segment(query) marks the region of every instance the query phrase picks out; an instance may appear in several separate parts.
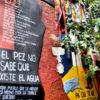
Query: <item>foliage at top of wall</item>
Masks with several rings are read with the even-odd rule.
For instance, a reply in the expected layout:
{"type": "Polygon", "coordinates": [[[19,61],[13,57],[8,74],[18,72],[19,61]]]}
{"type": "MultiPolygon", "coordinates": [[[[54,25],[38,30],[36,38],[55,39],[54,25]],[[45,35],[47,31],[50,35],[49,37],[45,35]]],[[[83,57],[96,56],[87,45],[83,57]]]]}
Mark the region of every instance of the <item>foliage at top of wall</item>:
{"type": "Polygon", "coordinates": [[[64,47],[67,51],[70,46],[72,52],[75,52],[75,54],[80,53],[83,58],[84,58],[84,62],[84,64],[90,68],[91,69],[88,73],[87,72],[85,76],[87,77],[92,76],[93,79],[94,76],[92,75],[94,75],[96,70],[98,70],[98,67],[93,65],[92,64],[90,55],[88,54],[91,49],[93,53],[97,53],[100,54],[100,4],[99,0],[83,0],[84,4],[85,4],[86,12],[86,17],[87,19],[85,23],[82,22],[78,23],[69,18],[66,18],[66,29],[68,33],[67,34],[62,40],[62,44],[61,42],[62,47],[64,47]],[[85,59],[89,59],[87,60],[85,60],[85,59]]]}
{"type": "Polygon", "coordinates": [[[100,15],[99,13],[100,7],[100,2],[99,2],[95,0],[92,3],[88,2],[92,0],[85,0],[85,5],[87,6],[86,11],[86,15],[87,19],[86,23],[77,23],[73,21],[71,20],[73,19],[67,18],[66,21],[66,29],[68,33],[62,41],[62,46],[65,46],[66,51],[69,47],[70,45],[72,50],[72,51],[76,53],[78,53],[79,48],[81,51],[85,50],[84,54],[87,50],[87,53],[90,48],[95,49],[97,48],[99,52],[100,51],[99,49],[99,45],[97,41],[95,40],[100,40],[100,17],[99,19],[100,15]],[[71,36],[72,34],[77,37],[78,41],[74,43],[71,40],[71,36]]]}

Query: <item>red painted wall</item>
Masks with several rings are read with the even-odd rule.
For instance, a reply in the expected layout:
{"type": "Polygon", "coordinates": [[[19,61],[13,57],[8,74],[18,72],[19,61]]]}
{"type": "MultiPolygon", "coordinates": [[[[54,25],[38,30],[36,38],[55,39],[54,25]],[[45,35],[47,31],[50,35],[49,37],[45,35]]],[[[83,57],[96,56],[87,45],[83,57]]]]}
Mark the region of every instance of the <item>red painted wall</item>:
{"type": "Polygon", "coordinates": [[[0,48],[3,48],[13,50],[14,48],[14,25],[15,13],[15,9],[13,9],[11,5],[15,6],[14,5],[12,2],[10,5],[7,5],[8,1],[0,0],[0,48]],[[9,10],[8,8],[9,6],[9,10]],[[8,17],[9,15],[9,19],[8,17]],[[4,22],[6,23],[3,23],[4,22]],[[4,26],[6,27],[3,27],[4,26]]]}
{"type": "Polygon", "coordinates": [[[57,33],[59,32],[55,30],[55,15],[54,8],[53,8],[47,4],[39,0],[37,1],[41,4],[42,8],[42,17],[44,22],[46,26],[46,29],[43,42],[43,46],[42,53],[39,65],[39,71],[40,77],[45,93],[45,100],[69,100],[66,94],[65,93],[61,79],[60,75],[57,73],[56,66],[57,64],[56,57],[53,56],[51,51],[51,47],[54,46],[55,46],[54,43],[55,42],[50,39],[50,34],[60,35],[57,33]]]}

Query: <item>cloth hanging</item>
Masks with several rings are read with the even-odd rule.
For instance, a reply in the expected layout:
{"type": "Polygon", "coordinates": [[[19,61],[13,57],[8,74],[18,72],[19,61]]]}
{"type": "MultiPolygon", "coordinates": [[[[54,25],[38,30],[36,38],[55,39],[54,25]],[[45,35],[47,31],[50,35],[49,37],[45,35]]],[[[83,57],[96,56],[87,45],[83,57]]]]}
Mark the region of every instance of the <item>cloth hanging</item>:
{"type": "MultiPolygon", "coordinates": [[[[61,22],[60,24],[60,20],[63,13],[63,17],[65,17],[65,15],[67,15],[73,19],[74,21],[78,22],[82,22],[86,21],[85,8],[84,4],[83,4],[82,0],[80,0],[76,2],[72,2],[69,0],[55,0],[55,14],[57,25],[56,27],[58,28],[56,29],[61,29],[59,28],[58,27],[59,25],[60,27],[61,22]]],[[[65,18],[63,18],[64,20],[65,22],[65,18]]]]}
{"type": "Polygon", "coordinates": [[[56,26],[57,30],[60,30],[62,34],[65,34],[66,33],[65,24],[65,5],[64,0],[57,0],[59,1],[55,2],[55,9],[56,13],[55,11],[56,19],[56,26]]]}
{"type": "Polygon", "coordinates": [[[81,0],[77,2],[75,2],[73,3],[68,0],[67,0],[67,4],[65,1],[65,4],[66,14],[70,15],[71,17],[74,21],[79,22],[86,21],[85,13],[85,9],[84,5],[81,0]]]}

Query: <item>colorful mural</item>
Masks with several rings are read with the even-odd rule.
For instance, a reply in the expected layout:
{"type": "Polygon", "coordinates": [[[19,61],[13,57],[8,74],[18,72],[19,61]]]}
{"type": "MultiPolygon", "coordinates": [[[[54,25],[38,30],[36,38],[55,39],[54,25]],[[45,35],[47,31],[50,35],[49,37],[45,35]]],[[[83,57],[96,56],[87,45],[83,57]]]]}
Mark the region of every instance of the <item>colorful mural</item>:
{"type": "MultiPolygon", "coordinates": [[[[62,76],[63,86],[64,84],[64,89],[66,93],[70,99],[71,100],[73,100],[74,97],[74,100],[97,100],[98,94],[97,90],[97,86],[96,79],[92,80],[89,80],[89,78],[87,82],[87,80],[84,76],[85,73],[83,68],[84,67],[80,66],[79,65],[80,62],[79,62],[77,66],[76,67],[75,60],[75,56],[76,55],[72,54],[73,55],[72,59],[73,57],[72,65],[69,65],[65,64],[64,67],[66,69],[63,75],[60,76],[62,76]]],[[[80,60],[80,57],[77,57],[77,61],[81,61],[80,60]]],[[[68,58],[66,56],[66,61],[70,62],[69,61],[68,58]]]]}
{"type": "MultiPolygon", "coordinates": [[[[52,21],[52,17],[53,16],[49,15],[49,12],[46,7],[50,8],[49,7],[44,5],[45,11],[46,12],[48,12],[48,13],[42,15],[46,15],[44,19],[46,19],[45,21],[47,25],[47,27],[43,22],[41,16],[41,7],[36,0],[33,0],[34,2],[31,0],[23,0],[25,1],[16,0],[17,2],[16,3],[11,0],[1,0],[0,3],[0,18],[3,20],[0,20],[0,50],[1,54],[0,61],[0,100],[11,100],[9,99],[16,100],[44,100],[44,92],[45,90],[45,100],[97,100],[98,96],[96,79],[87,78],[87,80],[84,76],[85,73],[83,65],[82,67],[81,57],[80,55],[76,55],[72,52],[71,51],[69,46],[69,52],[65,52],[61,55],[60,53],[59,57],[57,57],[61,60],[57,59],[59,64],[64,66],[64,73],[59,75],[55,69],[56,69],[56,63],[57,65],[56,58],[52,55],[51,51],[51,47],[53,46],[50,39],[50,35],[53,31],[54,35],[55,33],[53,29],[54,27],[54,21],[52,22],[53,24],[51,25],[50,21],[52,21]],[[38,71],[39,63],[40,63],[40,67],[39,71],[43,74],[40,74],[41,77],[41,81],[40,80],[38,71]],[[47,30],[46,31],[48,34],[44,37],[45,30],[45,26],[46,26],[47,30]],[[43,42],[43,37],[44,39],[44,47],[42,51],[43,42]],[[43,91],[41,82],[43,83],[43,85],[44,91],[43,91]],[[46,55],[41,56],[41,52],[46,55]],[[40,62],[40,58],[40,57],[42,58],[40,62]],[[59,97],[58,95],[59,92],[59,97]]],[[[55,9],[56,23],[56,27],[59,31],[59,36],[60,42],[65,35],[68,34],[65,28],[66,22],[66,16],[67,16],[73,19],[74,21],[79,22],[85,22],[86,20],[85,9],[84,5],[81,0],[78,1],[80,2],[70,2],[73,0],[55,0],[55,9]]],[[[48,4],[54,7],[54,0],[41,0],[48,4]]],[[[51,14],[53,11],[52,9],[51,14]]]]}
{"type": "MultiPolygon", "coordinates": [[[[69,52],[66,52],[64,56],[61,56],[62,60],[62,63],[64,67],[64,73],[62,74],[61,75],[64,88],[64,89],[66,93],[70,99],[71,100],[97,100],[98,96],[97,88],[97,83],[95,79],[93,81],[91,78],[87,78],[87,80],[84,76],[85,72],[84,70],[85,70],[83,66],[82,65],[81,59],[82,60],[80,55],[76,55],[72,52],[71,51],[69,47],[69,52]]],[[[68,17],[77,22],[86,22],[85,8],[84,5],[81,0],[74,2],[73,2],[69,0],[55,0],[55,5],[56,23],[57,21],[56,27],[59,31],[60,37],[60,42],[66,34],[68,34],[65,30],[65,26],[67,23],[65,22],[66,18],[64,17],[68,17]]]]}

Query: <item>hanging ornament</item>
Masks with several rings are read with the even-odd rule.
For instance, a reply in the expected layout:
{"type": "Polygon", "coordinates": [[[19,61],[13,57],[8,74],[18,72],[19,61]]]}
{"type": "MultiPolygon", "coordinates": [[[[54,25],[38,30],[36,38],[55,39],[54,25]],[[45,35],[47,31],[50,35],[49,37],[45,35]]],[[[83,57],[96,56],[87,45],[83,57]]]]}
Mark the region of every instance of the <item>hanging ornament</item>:
{"type": "Polygon", "coordinates": [[[52,47],[52,52],[54,56],[57,56],[57,60],[58,62],[57,67],[57,71],[59,74],[63,74],[64,72],[64,67],[61,63],[61,57],[59,57],[65,54],[65,49],[64,49],[60,47],[52,47]]]}

